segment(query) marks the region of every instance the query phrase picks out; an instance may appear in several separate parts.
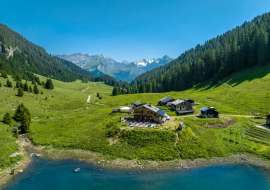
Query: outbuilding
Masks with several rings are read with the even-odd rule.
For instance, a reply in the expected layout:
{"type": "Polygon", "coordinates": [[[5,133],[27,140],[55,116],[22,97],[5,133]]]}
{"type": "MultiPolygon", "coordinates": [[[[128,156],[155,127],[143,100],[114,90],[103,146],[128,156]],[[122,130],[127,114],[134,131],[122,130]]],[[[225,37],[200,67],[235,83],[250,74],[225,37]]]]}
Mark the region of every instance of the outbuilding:
{"type": "Polygon", "coordinates": [[[201,111],[201,117],[206,118],[216,118],[220,117],[218,115],[219,113],[217,112],[215,107],[204,107],[200,109],[201,111]]]}
{"type": "Polygon", "coordinates": [[[194,113],[194,110],[192,108],[192,102],[191,104],[188,100],[187,102],[187,99],[183,100],[178,99],[178,100],[171,102],[171,107],[174,111],[175,109],[178,114],[183,114],[194,113]]]}
{"type": "Polygon", "coordinates": [[[158,105],[161,106],[167,106],[165,105],[169,102],[172,102],[176,100],[170,97],[166,97],[164,98],[160,100],[159,99],[158,105]]]}
{"type": "Polygon", "coordinates": [[[134,108],[135,108],[139,107],[143,105],[143,103],[139,102],[135,101],[137,102],[134,102],[134,108]]]}
{"type": "Polygon", "coordinates": [[[270,126],[270,112],[266,117],[266,124],[270,126]]]}

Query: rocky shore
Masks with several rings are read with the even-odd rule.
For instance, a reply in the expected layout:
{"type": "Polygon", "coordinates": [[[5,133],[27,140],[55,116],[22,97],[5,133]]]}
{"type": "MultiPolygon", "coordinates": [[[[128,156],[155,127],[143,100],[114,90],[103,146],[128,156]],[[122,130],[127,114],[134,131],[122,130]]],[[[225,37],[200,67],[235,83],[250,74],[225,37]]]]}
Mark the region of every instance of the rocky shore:
{"type": "Polygon", "coordinates": [[[209,159],[201,158],[193,160],[184,160],[180,159],[169,161],[159,161],[137,160],[128,160],[120,158],[113,158],[109,156],[104,156],[99,153],[83,150],[63,150],[55,149],[48,147],[35,146],[25,137],[17,139],[17,143],[21,146],[20,154],[24,155],[24,159],[10,168],[7,168],[1,171],[0,172],[0,186],[4,184],[9,180],[15,175],[25,168],[31,161],[31,156],[27,154],[30,147],[39,157],[58,160],[61,159],[74,159],[89,162],[102,167],[118,169],[127,170],[136,170],[140,171],[147,170],[171,170],[169,169],[183,170],[191,168],[211,166],[225,164],[249,164],[258,166],[270,169],[270,161],[249,154],[233,155],[226,157],[216,157],[209,159]],[[14,175],[10,175],[11,169],[15,169],[14,175]]]}

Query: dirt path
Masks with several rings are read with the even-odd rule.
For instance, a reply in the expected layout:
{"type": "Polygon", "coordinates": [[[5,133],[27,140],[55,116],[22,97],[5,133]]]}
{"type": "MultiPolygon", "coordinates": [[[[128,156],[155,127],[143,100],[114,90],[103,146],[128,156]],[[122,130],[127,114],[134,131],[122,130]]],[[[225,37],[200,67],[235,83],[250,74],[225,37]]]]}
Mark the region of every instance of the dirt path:
{"type": "MultiPolygon", "coordinates": [[[[220,116],[227,117],[225,116],[234,117],[249,117],[247,118],[252,117],[253,117],[255,116],[241,115],[230,115],[220,114],[220,116]]],[[[181,116],[170,116],[171,119],[177,118],[181,118],[192,117],[199,116],[199,114],[195,115],[191,115],[181,116]]]]}
{"type": "Polygon", "coordinates": [[[90,103],[90,99],[92,95],[89,95],[87,101],[87,103],[90,103]]]}
{"type": "Polygon", "coordinates": [[[221,81],[218,82],[225,84],[230,87],[233,88],[233,86],[225,82],[221,81]]]}
{"type": "Polygon", "coordinates": [[[90,88],[88,87],[81,92],[83,92],[88,89],[90,88]]]}
{"type": "Polygon", "coordinates": [[[179,140],[178,131],[176,134],[177,139],[176,137],[176,141],[174,145],[176,146],[176,145],[179,140]]]}

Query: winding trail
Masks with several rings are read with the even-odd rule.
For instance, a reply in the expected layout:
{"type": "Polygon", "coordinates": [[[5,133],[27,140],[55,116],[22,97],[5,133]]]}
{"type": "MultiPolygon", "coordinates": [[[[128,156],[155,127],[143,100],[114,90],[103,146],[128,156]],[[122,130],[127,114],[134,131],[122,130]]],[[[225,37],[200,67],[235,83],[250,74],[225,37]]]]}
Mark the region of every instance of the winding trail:
{"type": "Polygon", "coordinates": [[[176,146],[176,145],[179,140],[178,131],[176,134],[176,140],[174,146],[176,146]]]}
{"type": "Polygon", "coordinates": [[[88,89],[90,88],[88,87],[81,92],[83,92],[88,89]]]}
{"type": "Polygon", "coordinates": [[[90,103],[90,99],[92,95],[89,95],[87,101],[87,103],[90,103]]]}
{"type": "Polygon", "coordinates": [[[232,88],[234,87],[226,82],[222,81],[217,81],[220,83],[226,84],[228,86],[232,88]]]}

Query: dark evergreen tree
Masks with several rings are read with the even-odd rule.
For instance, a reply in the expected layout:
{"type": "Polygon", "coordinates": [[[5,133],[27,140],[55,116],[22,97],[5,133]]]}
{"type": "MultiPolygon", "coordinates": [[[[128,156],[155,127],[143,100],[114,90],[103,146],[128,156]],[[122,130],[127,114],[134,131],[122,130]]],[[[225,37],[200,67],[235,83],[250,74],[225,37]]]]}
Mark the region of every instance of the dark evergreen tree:
{"type": "Polygon", "coordinates": [[[23,97],[24,93],[22,88],[19,88],[18,91],[18,95],[19,97],[23,97]]]}
{"type": "Polygon", "coordinates": [[[12,83],[8,78],[7,81],[6,86],[8,87],[12,87],[12,83]]]}
{"type": "Polygon", "coordinates": [[[34,86],[34,92],[35,94],[39,94],[39,90],[36,84],[34,86]]]}
{"type": "Polygon", "coordinates": [[[3,118],[3,123],[4,123],[11,126],[12,122],[12,120],[10,115],[7,111],[3,118]]]}
{"type": "Polygon", "coordinates": [[[118,94],[118,87],[116,85],[113,89],[112,94],[113,96],[117,96],[118,94]]]}
{"type": "Polygon", "coordinates": [[[29,86],[29,92],[33,92],[33,90],[31,86],[29,86]]]}
{"type": "Polygon", "coordinates": [[[46,89],[54,89],[54,87],[53,83],[51,79],[47,79],[45,86],[46,89]]]}
{"type": "Polygon", "coordinates": [[[16,88],[20,88],[20,82],[18,80],[16,83],[16,88]]]}
{"type": "Polygon", "coordinates": [[[28,85],[27,82],[28,82],[27,80],[23,86],[23,90],[25,91],[29,91],[28,85]]]}
{"type": "Polygon", "coordinates": [[[100,95],[101,94],[97,93],[97,97],[100,97],[100,95]]]}

